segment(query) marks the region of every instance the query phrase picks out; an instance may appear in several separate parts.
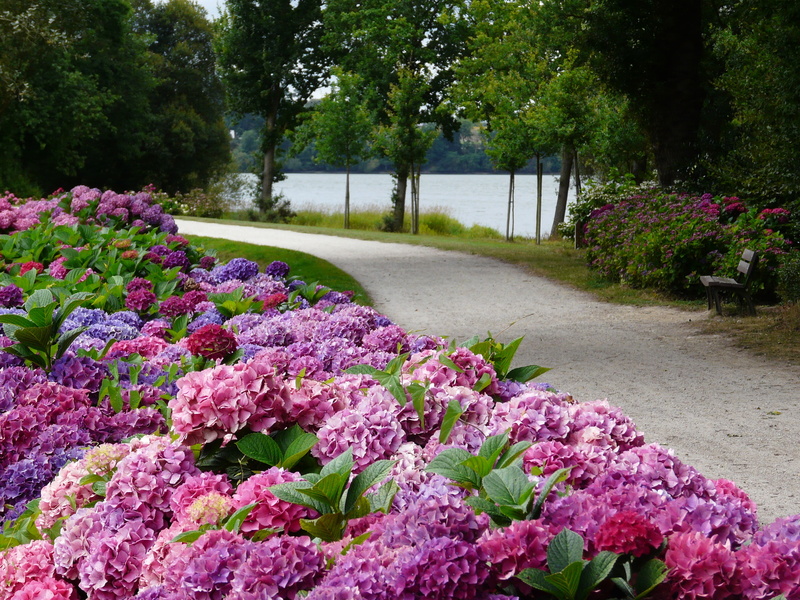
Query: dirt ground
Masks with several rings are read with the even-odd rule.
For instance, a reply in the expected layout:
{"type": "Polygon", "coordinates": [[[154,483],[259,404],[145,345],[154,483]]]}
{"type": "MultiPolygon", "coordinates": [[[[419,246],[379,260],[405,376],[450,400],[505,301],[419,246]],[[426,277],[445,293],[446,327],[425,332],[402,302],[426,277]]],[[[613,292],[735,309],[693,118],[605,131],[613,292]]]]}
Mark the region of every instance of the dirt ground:
{"type": "Polygon", "coordinates": [[[553,368],[541,378],[582,401],[606,398],[632,418],[648,440],[674,449],[678,457],[710,478],[727,478],[737,483],[758,504],[761,523],[800,512],[800,368],[774,363],[733,347],[723,336],[701,334],[697,321],[709,318],[706,312],[686,312],[668,308],[619,306],[599,302],[589,295],[529,274],[517,267],[483,257],[402,244],[373,242],[269,229],[178,221],[181,232],[299,250],[324,258],[354,276],[373,297],[376,308],[407,330],[451,337],[460,340],[489,332],[503,342],[525,335],[515,365],[536,364],[553,368]]]}

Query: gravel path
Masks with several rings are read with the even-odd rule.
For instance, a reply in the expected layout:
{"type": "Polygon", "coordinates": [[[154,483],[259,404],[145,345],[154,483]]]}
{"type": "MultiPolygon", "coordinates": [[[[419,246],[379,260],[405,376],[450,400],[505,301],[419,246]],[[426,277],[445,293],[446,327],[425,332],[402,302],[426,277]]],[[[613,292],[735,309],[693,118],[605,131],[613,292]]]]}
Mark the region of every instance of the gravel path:
{"type": "Polygon", "coordinates": [[[732,346],[719,336],[701,334],[695,322],[708,317],[705,312],[684,312],[669,308],[617,306],[596,301],[589,295],[533,275],[519,268],[489,258],[402,244],[374,242],[269,229],[178,221],[181,233],[219,237],[304,251],[328,260],[356,278],[373,297],[376,308],[408,330],[465,339],[490,332],[503,342],[525,335],[514,365],[537,364],[553,368],[542,379],[584,401],[605,398],[625,411],[650,441],[675,449],[677,456],[710,478],[729,478],[745,490],[758,505],[762,523],[800,512],[800,369],[764,360],[732,346]]]}

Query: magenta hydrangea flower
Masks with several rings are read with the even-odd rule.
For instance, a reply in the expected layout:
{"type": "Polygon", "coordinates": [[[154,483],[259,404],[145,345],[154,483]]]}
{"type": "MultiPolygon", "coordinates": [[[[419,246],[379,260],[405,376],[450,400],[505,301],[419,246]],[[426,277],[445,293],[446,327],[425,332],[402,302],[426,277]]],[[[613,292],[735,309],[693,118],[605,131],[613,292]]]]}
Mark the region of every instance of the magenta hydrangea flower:
{"type": "Polygon", "coordinates": [[[741,590],[741,597],[750,600],[766,600],[782,594],[788,599],[800,598],[800,542],[778,541],[770,541],[763,545],[753,544],[742,548],[736,553],[739,569],[738,583],[741,590]]]}
{"type": "Polygon", "coordinates": [[[5,286],[0,287],[0,306],[5,307],[15,307],[22,306],[23,302],[23,290],[14,284],[10,284],[5,286]]]}
{"type": "Polygon", "coordinates": [[[300,518],[315,518],[316,512],[303,506],[287,502],[276,497],[268,488],[273,485],[303,480],[299,474],[276,467],[271,467],[264,472],[254,475],[239,485],[234,496],[234,501],[237,509],[252,503],[256,504],[240,528],[242,532],[252,532],[264,529],[282,529],[287,532],[294,532],[300,530],[300,518]]]}
{"type": "Polygon", "coordinates": [[[562,396],[547,391],[529,390],[505,403],[497,404],[489,423],[489,430],[493,436],[509,430],[509,440],[513,443],[524,441],[538,442],[551,440],[565,441],[570,431],[570,422],[569,405],[562,396]]]}
{"type": "Polygon", "coordinates": [[[523,454],[523,468],[529,474],[533,468],[541,470],[543,476],[547,477],[560,468],[570,468],[566,482],[575,488],[582,488],[587,486],[603,472],[616,455],[603,447],[585,443],[570,445],[557,441],[545,441],[533,445],[523,454]]]}
{"type": "Polygon", "coordinates": [[[156,303],[157,299],[156,295],[152,291],[145,289],[136,289],[128,293],[125,302],[125,306],[130,310],[141,312],[146,312],[156,303]]]}
{"type": "Polygon", "coordinates": [[[485,556],[494,577],[501,581],[508,580],[521,571],[527,568],[545,569],[547,562],[547,549],[554,536],[545,522],[541,519],[522,521],[514,521],[507,527],[488,531],[477,541],[485,556]]]}
{"type": "Polygon", "coordinates": [[[180,592],[194,600],[219,600],[226,597],[230,591],[232,582],[236,574],[242,567],[253,544],[238,534],[223,529],[208,531],[185,550],[176,555],[164,574],[164,587],[167,591],[180,592]]]}
{"type": "Polygon", "coordinates": [[[161,302],[158,309],[160,314],[166,317],[171,318],[191,313],[194,310],[192,306],[180,296],[170,296],[161,302]]]}
{"type": "Polygon", "coordinates": [[[698,532],[675,534],[669,537],[667,550],[664,561],[670,570],[664,585],[669,596],[678,600],[698,600],[705,599],[724,600],[738,597],[740,590],[736,580],[737,561],[735,555],[727,545],[714,542],[698,532]]]}
{"type": "Polygon", "coordinates": [[[176,488],[170,499],[170,507],[173,513],[174,520],[179,521],[188,517],[188,511],[197,499],[212,493],[227,496],[233,492],[232,486],[226,475],[203,472],[196,475],[188,477],[181,485],[176,488]]]}
{"type": "Polygon", "coordinates": [[[293,537],[280,535],[251,546],[246,560],[235,574],[226,600],[295,600],[301,591],[310,590],[319,579],[325,568],[325,558],[316,545],[308,536],[293,537]]]}
{"type": "Polygon", "coordinates": [[[72,584],[63,580],[50,577],[43,577],[40,579],[32,580],[27,582],[10,597],[9,600],[76,600],[78,596],[74,587],[72,584]]]}

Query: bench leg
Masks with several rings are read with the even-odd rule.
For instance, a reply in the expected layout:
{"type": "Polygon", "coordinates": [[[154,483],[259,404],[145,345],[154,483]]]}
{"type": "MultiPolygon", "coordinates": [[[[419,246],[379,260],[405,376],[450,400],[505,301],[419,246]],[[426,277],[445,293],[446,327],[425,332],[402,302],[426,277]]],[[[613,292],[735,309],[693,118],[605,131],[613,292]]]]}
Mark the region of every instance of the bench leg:
{"type": "Polygon", "coordinates": [[[710,290],[715,304],[717,314],[722,315],[721,303],[720,296],[720,290],[714,288],[710,290]]]}

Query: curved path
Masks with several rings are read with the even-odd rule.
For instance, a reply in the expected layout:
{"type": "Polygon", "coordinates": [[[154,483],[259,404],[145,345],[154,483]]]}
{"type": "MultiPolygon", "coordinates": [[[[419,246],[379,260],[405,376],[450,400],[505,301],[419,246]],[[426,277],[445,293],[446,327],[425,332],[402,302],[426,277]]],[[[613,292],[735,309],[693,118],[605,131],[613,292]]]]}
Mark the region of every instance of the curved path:
{"type": "Polygon", "coordinates": [[[515,365],[539,364],[553,369],[542,378],[580,400],[607,399],[630,415],[648,440],[675,449],[677,456],[709,477],[733,479],[758,504],[761,522],[800,512],[800,369],[770,362],[733,347],[719,336],[703,335],[692,321],[706,318],[706,312],[692,313],[667,308],[618,306],[599,302],[589,295],[533,275],[517,267],[483,257],[402,244],[365,241],[271,229],[178,221],[182,233],[224,238],[303,251],[324,258],[354,276],[373,297],[376,308],[408,330],[465,339],[490,332],[502,342],[525,335],[515,365]]]}

